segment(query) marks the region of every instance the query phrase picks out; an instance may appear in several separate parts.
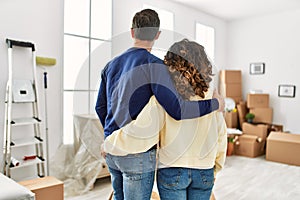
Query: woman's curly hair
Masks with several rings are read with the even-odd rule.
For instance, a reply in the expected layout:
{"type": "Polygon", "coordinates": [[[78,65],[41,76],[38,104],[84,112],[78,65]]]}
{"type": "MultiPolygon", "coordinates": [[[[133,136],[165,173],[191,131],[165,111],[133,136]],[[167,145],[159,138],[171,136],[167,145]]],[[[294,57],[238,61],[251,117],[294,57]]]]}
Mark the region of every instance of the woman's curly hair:
{"type": "Polygon", "coordinates": [[[212,80],[212,66],[205,52],[204,47],[197,43],[184,38],[183,40],[175,43],[171,46],[164,58],[164,63],[168,68],[177,90],[181,96],[185,99],[190,99],[191,96],[197,95],[203,98],[205,97],[205,92],[208,92],[209,84],[212,80]]]}

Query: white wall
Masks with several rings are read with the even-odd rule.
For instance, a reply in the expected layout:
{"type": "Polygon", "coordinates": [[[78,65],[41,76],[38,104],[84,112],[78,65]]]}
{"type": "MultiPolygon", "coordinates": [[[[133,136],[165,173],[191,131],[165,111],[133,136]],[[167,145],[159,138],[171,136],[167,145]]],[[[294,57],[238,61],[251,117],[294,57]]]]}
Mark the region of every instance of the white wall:
{"type": "Polygon", "coordinates": [[[242,20],[233,22],[228,25],[228,29],[227,64],[225,68],[230,69],[242,69],[243,79],[243,93],[244,99],[251,89],[260,89],[264,92],[270,94],[270,105],[274,110],[273,121],[277,124],[283,124],[286,131],[290,131],[294,133],[300,133],[300,127],[298,123],[300,108],[300,81],[299,77],[300,69],[300,36],[300,10],[291,11],[259,17],[246,20],[242,20]],[[296,85],[296,98],[286,98],[278,97],[278,84],[289,84],[296,85]],[[249,64],[252,62],[265,62],[266,66],[266,71],[264,75],[249,75],[249,64]]]}
{"type": "MultiPolygon", "coordinates": [[[[37,56],[56,58],[57,64],[53,67],[48,69],[48,114],[50,153],[50,157],[54,154],[55,150],[62,141],[62,111],[61,101],[62,95],[61,85],[63,50],[63,9],[64,1],[60,0],[43,0],[45,1],[33,0],[22,1],[18,0],[11,0],[9,1],[0,1],[0,66],[1,70],[0,77],[0,136],[1,148],[3,143],[4,117],[4,109],[5,89],[8,77],[8,65],[7,46],[5,42],[5,38],[28,41],[35,43],[37,56]]],[[[42,119],[44,119],[44,92],[42,86],[43,71],[40,67],[37,73],[40,86],[39,93],[41,103],[40,110],[42,115],[42,119]]],[[[19,74],[27,74],[31,71],[30,65],[26,67],[22,65],[23,60],[18,60],[13,64],[19,74]]],[[[24,60],[31,59],[31,54],[23,53],[22,49],[15,48],[17,49],[14,54],[19,54],[24,60]]],[[[2,153],[1,151],[0,159],[2,162],[2,153]]]]}

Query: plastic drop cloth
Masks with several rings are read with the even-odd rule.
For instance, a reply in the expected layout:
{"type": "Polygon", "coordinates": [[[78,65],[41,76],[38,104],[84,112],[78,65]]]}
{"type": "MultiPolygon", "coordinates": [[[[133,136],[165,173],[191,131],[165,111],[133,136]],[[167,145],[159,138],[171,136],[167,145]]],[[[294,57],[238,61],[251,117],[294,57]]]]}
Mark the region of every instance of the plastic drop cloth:
{"type": "Polygon", "coordinates": [[[80,195],[87,192],[92,188],[95,181],[98,175],[102,169],[102,165],[105,161],[100,152],[103,141],[103,129],[98,118],[94,115],[74,115],[74,144],[66,145],[61,145],[57,151],[55,156],[51,159],[50,168],[50,174],[65,182],[64,183],[64,195],[69,196],[80,195]]]}

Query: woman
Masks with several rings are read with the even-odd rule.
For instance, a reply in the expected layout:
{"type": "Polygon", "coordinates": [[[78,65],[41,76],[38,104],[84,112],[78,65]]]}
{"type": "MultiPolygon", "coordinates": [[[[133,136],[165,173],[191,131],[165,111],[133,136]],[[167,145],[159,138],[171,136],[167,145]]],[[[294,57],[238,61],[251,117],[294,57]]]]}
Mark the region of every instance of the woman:
{"type": "MultiPolygon", "coordinates": [[[[173,199],[188,199],[190,200],[209,199],[213,187],[215,175],[223,166],[225,161],[227,144],[227,137],[225,120],[220,112],[214,112],[200,118],[177,121],[166,114],[164,127],[160,133],[159,167],[157,175],[157,181],[159,193],[162,200],[173,199]]],[[[192,101],[211,98],[213,94],[213,82],[212,65],[205,52],[204,47],[197,43],[185,39],[171,46],[165,57],[164,62],[168,67],[177,90],[184,98],[192,101]]]]}

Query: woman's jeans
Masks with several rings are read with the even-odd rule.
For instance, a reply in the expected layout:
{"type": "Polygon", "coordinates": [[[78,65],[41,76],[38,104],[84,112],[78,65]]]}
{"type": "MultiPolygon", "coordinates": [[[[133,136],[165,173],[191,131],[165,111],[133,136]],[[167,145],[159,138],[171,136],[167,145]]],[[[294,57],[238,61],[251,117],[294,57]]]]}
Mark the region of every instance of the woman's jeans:
{"type": "Polygon", "coordinates": [[[179,168],[173,167],[175,168],[162,168],[158,170],[157,177],[157,185],[159,193],[161,200],[209,200],[212,190],[214,183],[214,172],[213,168],[211,169],[199,169],[183,168],[179,168]]]}
{"type": "Polygon", "coordinates": [[[133,154],[129,154],[125,156],[115,156],[108,154],[106,156],[106,162],[108,166],[111,175],[112,185],[114,192],[114,200],[150,200],[154,182],[155,167],[156,165],[156,149],[153,149],[143,153],[133,154]]]}

